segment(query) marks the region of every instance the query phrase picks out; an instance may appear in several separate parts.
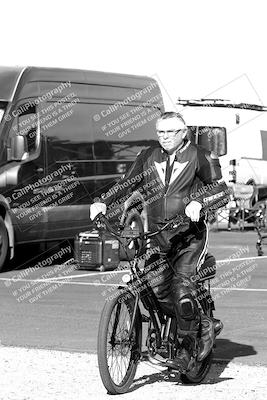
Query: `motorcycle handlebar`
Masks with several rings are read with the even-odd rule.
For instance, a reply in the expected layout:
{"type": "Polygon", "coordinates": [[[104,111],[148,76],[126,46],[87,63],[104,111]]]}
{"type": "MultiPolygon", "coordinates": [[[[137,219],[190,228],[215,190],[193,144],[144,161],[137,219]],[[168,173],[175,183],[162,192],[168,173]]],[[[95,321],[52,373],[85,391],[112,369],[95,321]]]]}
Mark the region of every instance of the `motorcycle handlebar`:
{"type": "MultiPolygon", "coordinates": [[[[188,227],[191,220],[190,218],[184,215],[179,214],[172,218],[166,221],[163,226],[159,229],[153,232],[149,231],[136,236],[131,239],[137,239],[146,240],[154,236],[167,229],[174,229],[179,226],[184,225],[188,225],[188,227]]],[[[110,232],[117,236],[119,236],[118,232],[115,231],[106,217],[102,212],[101,212],[96,215],[96,216],[93,221],[98,227],[99,223],[104,225],[110,232]]]]}

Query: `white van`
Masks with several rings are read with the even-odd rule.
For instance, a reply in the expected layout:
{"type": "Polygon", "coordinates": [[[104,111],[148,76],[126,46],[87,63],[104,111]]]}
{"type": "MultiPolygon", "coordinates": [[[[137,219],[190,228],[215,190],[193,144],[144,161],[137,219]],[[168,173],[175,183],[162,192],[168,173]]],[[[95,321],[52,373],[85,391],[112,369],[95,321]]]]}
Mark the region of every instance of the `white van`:
{"type": "Polygon", "coordinates": [[[157,82],[149,77],[81,70],[33,67],[0,67],[0,239],[0,272],[15,252],[16,245],[73,239],[78,232],[88,229],[89,217],[89,204],[104,191],[108,190],[127,170],[135,159],[138,152],[156,142],[155,127],[157,118],[164,110],[162,95],[157,82]]]}

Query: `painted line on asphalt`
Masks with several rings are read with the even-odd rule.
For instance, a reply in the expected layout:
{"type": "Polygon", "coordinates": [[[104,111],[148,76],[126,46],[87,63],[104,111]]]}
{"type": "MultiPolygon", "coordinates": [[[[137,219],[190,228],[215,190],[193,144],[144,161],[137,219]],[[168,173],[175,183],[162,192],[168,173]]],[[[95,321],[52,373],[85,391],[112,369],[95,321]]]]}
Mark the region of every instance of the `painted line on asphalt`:
{"type": "Polygon", "coordinates": [[[218,248],[227,249],[231,248],[229,249],[235,248],[239,249],[241,247],[237,245],[209,245],[208,248],[216,249],[218,248]]]}
{"type": "MultiPolygon", "coordinates": [[[[113,275],[130,272],[130,270],[128,269],[124,269],[122,270],[113,270],[109,271],[101,272],[88,273],[65,276],[61,276],[53,278],[53,281],[68,279],[78,278],[91,277],[97,276],[100,277],[103,275],[113,275]]],[[[263,259],[267,258],[267,256],[257,256],[253,257],[248,257],[232,259],[228,259],[216,260],[217,263],[228,263],[241,261],[259,259],[263,259]]],[[[0,280],[8,280],[16,282],[20,280],[12,278],[11,278],[0,278],[0,280]]],[[[44,281],[48,282],[51,280],[48,278],[44,278],[39,281],[44,281]]],[[[28,281],[34,281],[32,280],[25,280],[28,281]]]]}
{"type": "MultiPolygon", "coordinates": [[[[85,277],[108,275],[118,274],[121,273],[126,273],[131,271],[128,269],[124,269],[126,270],[115,270],[107,272],[89,273],[78,275],[71,275],[64,277],[60,276],[53,279],[58,280],[69,278],[85,277]]],[[[47,279],[43,279],[45,280],[49,279],[48,277],[47,279]]]]}
{"type": "MultiPolygon", "coordinates": [[[[61,281],[60,284],[80,285],[91,286],[128,286],[122,283],[113,283],[115,284],[110,283],[92,282],[87,282],[71,281],[65,280],[67,281],[61,281]]],[[[0,278],[0,281],[15,282],[32,282],[45,283],[43,282],[50,283],[57,283],[58,281],[59,280],[52,279],[48,280],[40,279],[18,279],[14,281],[14,279],[10,278],[0,278]]],[[[238,291],[243,291],[262,292],[267,292],[267,289],[263,288],[243,288],[215,287],[211,287],[211,290],[217,290],[238,291]]],[[[6,287],[10,287],[12,285],[10,284],[5,284],[6,287]]]]}
{"type": "Polygon", "coordinates": [[[224,287],[219,288],[215,287],[211,287],[211,290],[219,290],[236,291],[247,291],[262,292],[266,292],[267,290],[267,289],[263,288],[234,288],[236,287],[232,288],[224,287]]]}
{"type": "MultiPolygon", "coordinates": [[[[86,277],[89,277],[107,275],[111,274],[109,275],[124,273],[130,272],[130,270],[129,269],[126,269],[122,270],[114,270],[102,272],[88,273],[81,274],[77,275],[71,275],[64,277],[60,276],[60,277],[53,278],[56,280],[59,280],[67,278],[86,277]]],[[[251,257],[232,259],[228,259],[216,260],[216,263],[228,263],[240,261],[250,260],[259,259],[263,259],[267,258],[267,256],[254,256],[256,257],[251,257]]],[[[48,279],[43,279],[46,280],[48,279]]]]}
{"type": "MultiPolygon", "coordinates": [[[[130,272],[129,268],[122,270],[114,270],[102,272],[93,273],[89,273],[65,276],[61,276],[50,279],[49,278],[37,279],[28,279],[6,278],[0,278],[0,281],[21,282],[52,282],[54,283],[58,281],[76,278],[91,277],[98,276],[99,278],[103,275],[110,275],[130,272]]],[[[225,259],[215,261],[218,263],[224,263],[228,262],[229,263],[239,261],[259,259],[263,259],[267,258],[267,256],[254,256],[256,257],[251,257],[232,259],[225,259]]],[[[229,288],[223,287],[225,288],[211,288],[217,290],[237,290],[258,291],[267,291],[267,289],[260,289],[238,288],[229,288]]],[[[98,285],[113,286],[117,286],[119,283],[113,284],[102,283],[92,282],[83,282],[83,284],[88,285],[98,285]]],[[[63,283],[76,284],[82,284],[82,282],[76,282],[66,281],[63,283]]],[[[5,286],[10,286],[9,284],[5,286]]]]}
{"type": "MultiPolygon", "coordinates": [[[[58,280],[52,279],[17,279],[15,280],[11,278],[0,278],[0,281],[5,281],[15,283],[24,282],[28,282],[47,283],[59,283],[58,280]]],[[[86,285],[91,286],[89,285],[102,286],[100,285],[107,286],[127,286],[124,284],[116,283],[116,284],[93,282],[89,282],[69,281],[61,281],[60,284],[69,284],[86,285]]],[[[10,284],[5,284],[6,287],[10,287],[12,285],[10,284]]],[[[64,278],[67,279],[67,278],[68,277],[64,278]]]]}
{"type": "MultiPolygon", "coordinates": [[[[55,280],[60,280],[68,278],[77,278],[84,277],[97,276],[105,274],[108,272],[102,272],[104,273],[97,272],[99,273],[94,273],[90,274],[90,273],[83,274],[71,275],[61,276],[53,278],[55,280]]],[[[114,271],[115,272],[117,273],[124,272],[130,272],[130,270],[125,270],[123,271],[114,271]]],[[[49,280],[49,278],[44,278],[43,281],[45,281],[49,280]]],[[[112,271],[108,273],[109,274],[114,273],[112,271]]]]}
{"type": "Polygon", "coordinates": [[[222,263],[231,262],[235,262],[249,260],[259,259],[263,259],[267,258],[267,256],[256,256],[252,257],[248,257],[240,258],[230,259],[216,260],[216,263],[222,263]]]}

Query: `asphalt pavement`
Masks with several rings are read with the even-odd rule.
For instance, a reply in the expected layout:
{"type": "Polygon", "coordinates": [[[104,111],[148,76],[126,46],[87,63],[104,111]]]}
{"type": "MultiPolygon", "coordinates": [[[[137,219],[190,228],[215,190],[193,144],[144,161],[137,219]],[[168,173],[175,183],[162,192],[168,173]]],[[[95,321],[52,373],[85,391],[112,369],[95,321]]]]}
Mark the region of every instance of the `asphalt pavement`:
{"type": "MultiPolygon", "coordinates": [[[[78,353],[96,354],[96,342],[99,317],[106,298],[113,293],[125,272],[109,271],[101,272],[94,270],[77,270],[73,264],[67,262],[68,254],[61,258],[54,256],[61,250],[56,247],[42,253],[42,259],[47,259],[53,254],[51,265],[39,267],[36,258],[27,263],[28,268],[21,268],[21,263],[17,262],[14,270],[2,273],[0,277],[0,311],[1,325],[0,342],[5,349],[9,346],[18,348],[56,350],[78,353]],[[54,264],[55,259],[62,262],[54,264]]],[[[267,366],[267,245],[263,257],[258,257],[255,246],[257,235],[252,231],[238,232],[240,231],[210,231],[209,250],[217,258],[217,275],[211,286],[216,305],[215,316],[224,322],[224,330],[216,340],[215,362],[226,366],[232,362],[246,366],[267,366]]]]}
{"type": "MultiPolygon", "coordinates": [[[[75,265],[67,264],[37,268],[34,260],[27,269],[19,269],[19,262],[14,270],[0,274],[0,300],[1,334],[0,338],[2,345],[11,346],[22,346],[88,352],[96,353],[96,333],[101,310],[107,297],[113,293],[123,274],[112,270],[102,273],[94,270],[88,271],[75,269],[75,265]]],[[[217,260],[217,272],[213,294],[216,305],[215,315],[224,322],[224,329],[217,341],[216,357],[223,359],[233,359],[250,364],[259,363],[267,365],[267,245],[265,255],[258,258],[255,246],[257,237],[254,231],[244,232],[211,231],[209,241],[209,251],[213,253],[217,260]]],[[[43,253],[43,260],[61,250],[56,247],[49,253],[43,253]]]]}

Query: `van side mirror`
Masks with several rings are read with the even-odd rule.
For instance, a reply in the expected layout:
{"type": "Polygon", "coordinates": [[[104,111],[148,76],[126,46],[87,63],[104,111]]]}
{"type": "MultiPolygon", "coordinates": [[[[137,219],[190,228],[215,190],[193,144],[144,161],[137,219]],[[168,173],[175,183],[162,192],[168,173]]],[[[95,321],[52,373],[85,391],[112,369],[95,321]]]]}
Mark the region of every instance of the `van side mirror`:
{"type": "Polygon", "coordinates": [[[25,138],[21,135],[14,135],[11,140],[11,154],[10,158],[13,160],[21,160],[26,150],[25,149],[25,138]]]}
{"type": "Polygon", "coordinates": [[[36,107],[32,106],[31,108],[26,107],[26,111],[21,112],[19,107],[18,112],[20,111],[16,121],[14,121],[15,125],[13,128],[14,133],[12,129],[9,141],[10,145],[8,148],[7,156],[8,160],[21,160],[29,157],[36,152],[40,142],[40,136],[39,121],[37,117],[36,111],[36,107]]]}

